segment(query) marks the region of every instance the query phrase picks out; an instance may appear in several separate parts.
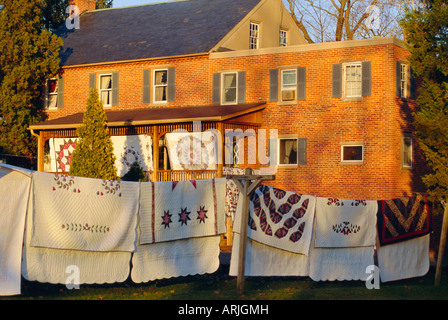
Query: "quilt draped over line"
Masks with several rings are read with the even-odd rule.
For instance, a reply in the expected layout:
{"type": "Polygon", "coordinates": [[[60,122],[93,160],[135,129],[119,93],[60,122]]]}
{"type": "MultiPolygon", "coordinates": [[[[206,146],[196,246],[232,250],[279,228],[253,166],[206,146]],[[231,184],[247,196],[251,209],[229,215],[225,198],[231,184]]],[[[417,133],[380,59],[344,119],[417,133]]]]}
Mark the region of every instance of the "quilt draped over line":
{"type": "Polygon", "coordinates": [[[139,183],[84,178],[39,172],[34,172],[33,177],[33,198],[34,204],[33,219],[33,230],[30,245],[36,247],[73,250],[111,252],[118,251],[133,252],[136,235],[136,231],[139,194],[139,183]]]}
{"type": "MultiPolygon", "coordinates": [[[[252,196],[249,207],[249,222],[247,237],[253,240],[275,248],[296,253],[308,255],[311,241],[314,217],[315,197],[300,194],[266,186],[259,186],[252,196]]],[[[236,233],[240,233],[240,219],[236,217],[234,227],[236,233]]],[[[237,210],[239,217],[242,213],[242,205],[239,201],[237,210]]]]}
{"type": "Polygon", "coordinates": [[[225,177],[217,179],[212,179],[170,182],[141,183],[140,212],[140,244],[147,244],[199,237],[218,235],[226,232],[225,217],[225,203],[226,181],[225,177]]]}
{"type": "Polygon", "coordinates": [[[5,295],[17,295],[21,293],[21,256],[27,206],[31,181],[31,172],[27,170],[0,164],[0,196],[2,200],[0,202],[0,296],[5,295]]]}
{"type": "Polygon", "coordinates": [[[432,231],[432,204],[426,196],[419,195],[414,197],[405,197],[389,200],[378,201],[378,205],[377,224],[379,240],[381,246],[385,246],[394,243],[426,235],[432,231]]]}

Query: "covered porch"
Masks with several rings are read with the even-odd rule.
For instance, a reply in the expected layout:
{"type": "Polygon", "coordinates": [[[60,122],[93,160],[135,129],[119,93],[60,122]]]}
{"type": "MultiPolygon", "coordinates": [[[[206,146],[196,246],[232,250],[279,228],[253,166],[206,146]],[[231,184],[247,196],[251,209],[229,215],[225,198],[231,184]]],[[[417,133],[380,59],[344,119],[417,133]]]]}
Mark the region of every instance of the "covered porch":
{"type": "MultiPolygon", "coordinates": [[[[146,167],[146,181],[176,181],[218,178],[224,176],[225,156],[225,136],[226,130],[241,130],[245,132],[251,129],[256,133],[262,122],[262,111],[266,106],[265,102],[251,104],[199,106],[193,107],[159,108],[141,109],[114,111],[106,111],[110,137],[116,139],[126,139],[126,137],[145,137],[147,143],[151,145],[149,150],[151,163],[146,167]],[[205,168],[191,167],[174,167],[171,162],[167,147],[166,135],[181,130],[190,133],[200,133],[211,131],[220,136],[219,142],[222,152],[218,153],[221,158],[217,161],[215,166],[205,168]]],[[[76,146],[77,128],[82,125],[83,113],[79,113],[47,121],[28,127],[31,132],[38,140],[38,171],[68,174],[68,166],[71,160],[71,153],[76,146]],[[64,141],[65,146],[53,146],[57,138],[64,141]],[[48,163],[54,161],[53,167],[48,163]]],[[[231,226],[228,226],[227,236],[223,237],[222,247],[231,247],[231,226]]]]}

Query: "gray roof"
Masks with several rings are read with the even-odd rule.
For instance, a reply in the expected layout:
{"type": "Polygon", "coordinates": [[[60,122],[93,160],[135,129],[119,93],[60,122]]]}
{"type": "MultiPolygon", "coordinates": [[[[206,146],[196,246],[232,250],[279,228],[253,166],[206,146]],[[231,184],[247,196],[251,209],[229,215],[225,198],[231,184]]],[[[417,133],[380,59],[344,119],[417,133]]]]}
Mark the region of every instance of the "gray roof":
{"type": "Polygon", "coordinates": [[[182,0],[157,3],[138,6],[90,11],[83,13],[80,18],[80,29],[67,30],[65,24],[57,30],[57,34],[62,37],[64,44],[61,54],[61,64],[65,66],[139,59],[195,54],[208,52],[262,0],[182,0]]]}

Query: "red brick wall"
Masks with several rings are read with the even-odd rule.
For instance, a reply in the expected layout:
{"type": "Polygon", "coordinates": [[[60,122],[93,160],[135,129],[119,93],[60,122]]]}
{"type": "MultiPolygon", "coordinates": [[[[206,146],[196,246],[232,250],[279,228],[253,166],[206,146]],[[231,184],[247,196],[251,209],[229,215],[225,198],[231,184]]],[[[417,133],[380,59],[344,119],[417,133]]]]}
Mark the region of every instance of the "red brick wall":
{"type": "Polygon", "coordinates": [[[64,69],[65,82],[64,109],[49,113],[50,119],[84,111],[88,95],[89,73],[119,72],[119,105],[111,110],[172,106],[212,105],[212,76],[214,72],[246,70],[246,102],[269,101],[269,70],[283,66],[307,67],[306,100],[290,105],[281,105],[268,102],[263,114],[263,129],[278,129],[279,135],[294,134],[302,138],[307,138],[307,164],[285,169],[279,168],[276,174],[276,181],[269,184],[279,188],[319,196],[352,199],[387,199],[425,190],[419,176],[425,171],[414,139],[414,169],[405,171],[401,165],[401,154],[402,132],[412,131],[410,125],[412,112],[415,108],[413,101],[404,102],[395,95],[395,61],[406,58],[409,53],[394,44],[366,46],[276,54],[216,59],[211,59],[207,56],[64,69]],[[365,97],[360,101],[348,101],[332,98],[332,64],[352,60],[371,61],[372,74],[371,96],[365,97]],[[175,102],[155,106],[142,103],[142,92],[143,70],[157,67],[175,67],[176,98],[175,102]],[[344,165],[340,164],[341,142],[363,141],[364,147],[364,161],[362,165],[344,165]]]}

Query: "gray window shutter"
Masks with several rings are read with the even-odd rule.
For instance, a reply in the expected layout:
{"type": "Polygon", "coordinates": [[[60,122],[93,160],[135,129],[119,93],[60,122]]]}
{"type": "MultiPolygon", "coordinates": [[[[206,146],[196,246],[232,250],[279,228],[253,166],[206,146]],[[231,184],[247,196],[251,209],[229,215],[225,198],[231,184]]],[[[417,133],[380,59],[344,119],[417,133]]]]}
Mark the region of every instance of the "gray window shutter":
{"type": "Polygon", "coordinates": [[[411,99],[415,99],[416,97],[416,89],[415,78],[414,73],[412,68],[410,68],[410,97],[411,99]]]}
{"type": "Polygon", "coordinates": [[[57,103],[57,107],[58,109],[62,109],[64,106],[64,78],[62,77],[58,79],[58,86],[57,103]]]}
{"type": "Polygon", "coordinates": [[[299,138],[298,141],[298,164],[301,165],[306,165],[307,163],[307,138],[299,138]]]}
{"type": "Polygon", "coordinates": [[[278,100],[278,70],[276,69],[271,69],[270,72],[270,102],[277,102],[278,100]]]}
{"type": "Polygon", "coordinates": [[[342,65],[340,64],[334,64],[332,67],[332,97],[335,98],[341,98],[342,94],[342,65]]]}
{"type": "Polygon", "coordinates": [[[362,96],[370,96],[371,94],[371,62],[369,61],[365,62],[362,62],[362,96]]]}
{"type": "Polygon", "coordinates": [[[117,106],[119,103],[119,74],[118,72],[114,72],[113,74],[112,72],[112,106],[117,106]]]}
{"type": "Polygon", "coordinates": [[[306,100],[306,68],[304,67],[301,67],[297,68],[297,100],[306,100]]]}
{"type": "Polygon", "coordinates": [[[168,67],[167,78],[168,83],[167,88],[167,100],[168,102],[172,102],[175,101],[175,69],[174,67],[170,67],[169,69],[168,67]]]}
{"type": "Polygon", "coordinates": [[[151,70],[147,69],[145,70],[143,70],[143,96],[142,101],[144,104],[149,103],[150,103],[150,74],[151,70]]]}
{"type": "Polygon", "coordinates": [[[96,74],[89,74],[89,89],[93,89],[96,88],[96,74]]]}
{"type": "Polygon", "coordinates": [[[399,97],[401,97],[401,62],[397,61],[396,62],[396,95],[399,97]]]}
{"type": "Polygon", "coordinates": [[[237,94],[238,99],[237,103],[245,103],[246,97],[245,99],[246,91],[246,73],[245,71],[242,71],[238,72],[238,96],[237,94]]]}
{"type": "Polygon", "coordinates": [[[220,95],[221,91],[221,74],[219,73],[214,73],[213,76],[213,83],[212,102],[214,104],[219,104],[221,103],[221,99],[220,95]]]}

